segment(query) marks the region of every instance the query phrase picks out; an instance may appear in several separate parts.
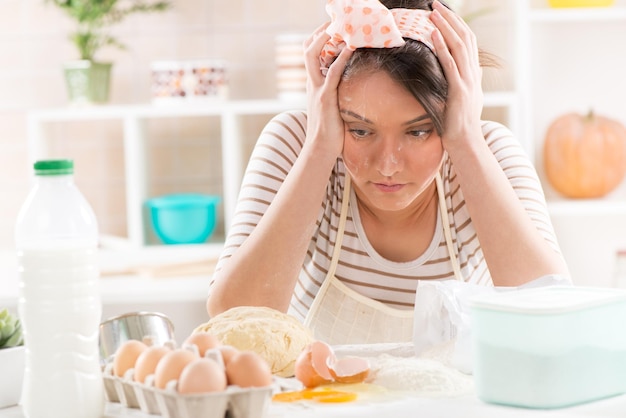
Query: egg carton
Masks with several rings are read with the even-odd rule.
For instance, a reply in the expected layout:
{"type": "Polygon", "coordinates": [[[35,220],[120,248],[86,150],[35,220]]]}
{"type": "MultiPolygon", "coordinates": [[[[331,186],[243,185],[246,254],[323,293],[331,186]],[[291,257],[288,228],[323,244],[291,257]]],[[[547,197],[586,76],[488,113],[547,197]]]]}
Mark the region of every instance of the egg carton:
{"type": "Polygon", "coordinates": [[[140,383],[133,380],[134,369],[130,369],[121,377],[115,376],[112,372],[112,365],[108,365],[103,372],[105,392],[107,400],[111,402],[117,402],[129,408],[138,408],[144,413],[162,416],[168,418],[262,418],[271,401],[271,397],[275,389],[274,386],[243,388],[229,384],[225,391],[199,394],[181,394],[176,391],[177,380],[171,380],[163,390],[154,386],[154,375],[148,375],[144,383],[140,383]]]}

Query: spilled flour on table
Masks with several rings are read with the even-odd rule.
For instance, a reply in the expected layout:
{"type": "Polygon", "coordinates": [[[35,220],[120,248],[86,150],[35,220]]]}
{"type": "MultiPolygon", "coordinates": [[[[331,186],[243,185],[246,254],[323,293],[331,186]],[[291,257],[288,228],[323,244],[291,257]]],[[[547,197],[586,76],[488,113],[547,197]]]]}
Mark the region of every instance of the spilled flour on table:
{"type": "Polygon", "coordinates": [[[413,343],[389,343],[346,345],[334,346],[336,357],[355,356],[367,359],[370,363],[371,369],[367,382],[382,387],[391,392],[397,392],[405,395],[437,398],[454,397],[474,394],[474,380],[472,375],[463,373],[453,366],[456,352],[456,342],[452,340],[423,351],[418,358],[415,354],[415,349],[413,343]]]}
{"type": "Polygon", "coordinates": [[[372,373],[368,381],[394,391],[412,392],[414,396],[441,397],[455,397],[473,393],[474,385],[472,376],[462,373],[455,369],[444,364],[436,359],[412,357],[396,357],[381,353],[378,357],[370,359],[372,366],[372,373]]]}
{"type": "Polygon", "coordinates": [[[423,352],[419,357],[415,356],[415,350],[412,343],[356,345],[337,346],[335,351],[338,356],[351,355],[365,358],[371,363],[371,374],[366,380],[370,383],[381,386],[390,391],[407,393],[413,396],[420,396],[438,398],[462,396],[474,393],[474,380],[472,376],[461,372],[451,365],[454,352],[454,340],[431,348],[423,352]]]}

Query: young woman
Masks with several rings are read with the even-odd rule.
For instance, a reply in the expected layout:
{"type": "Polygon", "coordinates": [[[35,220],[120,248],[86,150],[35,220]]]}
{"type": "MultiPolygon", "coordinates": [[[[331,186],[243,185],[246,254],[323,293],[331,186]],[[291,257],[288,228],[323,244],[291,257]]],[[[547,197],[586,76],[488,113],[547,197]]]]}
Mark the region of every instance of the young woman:
{"type": "Polygon", "coordinates": [[[549,274],[568,276],[547,211],[545,200],[536,172],[511,132],[498,123],[481,121],[482,101],[480,54],[474,34],[460,17],[435,0],[328,0],[327,9],[333,20],[315,31],[305,43],[308,78],[308,111],[281,113],[270,122],[260,136],[245,175],[233,223],[210,290],[207,307],[211,317],[237,305],[266,306],[295,315],[313,329],[317,337],[331,343],[411,341],[415,295],[420,281],[449,279],[491,286],[517,286],[549,274]]]}

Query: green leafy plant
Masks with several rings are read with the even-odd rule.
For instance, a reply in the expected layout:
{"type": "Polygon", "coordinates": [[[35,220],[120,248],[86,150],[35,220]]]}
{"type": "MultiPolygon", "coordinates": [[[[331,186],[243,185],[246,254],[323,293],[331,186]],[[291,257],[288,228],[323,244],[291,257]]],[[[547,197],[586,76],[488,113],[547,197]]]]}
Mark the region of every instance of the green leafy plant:
{"type": "Polygon", "coordinates": [[[61,8],[68,16],[76,21],[77,29],[69,35],[78,50],[81,59],[93,61],[95,55],[102,47],[109,46],[124,49],[125,45],[109,34],[109,28],[120,22],[126,17],[132,14],[163,11],[169,9],[171,5],[169,1],[161,0],[148,1],[144,0],[46,0],[61,8]]]}
{"type": "Polygon", "coordinates": [[[18,346],[23,344],[23,337],[21,323],[19,319],[15,316],[10,314],[6,308],[0,311],[0,349],[18,346]]]}

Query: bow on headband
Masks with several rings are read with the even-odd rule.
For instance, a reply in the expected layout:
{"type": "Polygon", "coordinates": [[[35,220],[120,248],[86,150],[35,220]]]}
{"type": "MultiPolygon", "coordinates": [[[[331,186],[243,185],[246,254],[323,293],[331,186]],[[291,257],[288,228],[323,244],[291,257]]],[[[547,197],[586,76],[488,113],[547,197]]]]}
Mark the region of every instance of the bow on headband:
{"type": "Polygon", "coordinates": [[[405,44],[403,37],[422,42],[435,54],[435,50],[432,43],[431,34],[436,28],[429,18],[431,12],[420,9],[388,9],[377,0],[327,0],[326,10],[331,18],[331,23],[325,31],[332,37],[324,47],[320,55],[320,62],[324,74],[333,60],[346,45],[351,49],[362,48],[389,48],[401,46],[405,44]]]}

